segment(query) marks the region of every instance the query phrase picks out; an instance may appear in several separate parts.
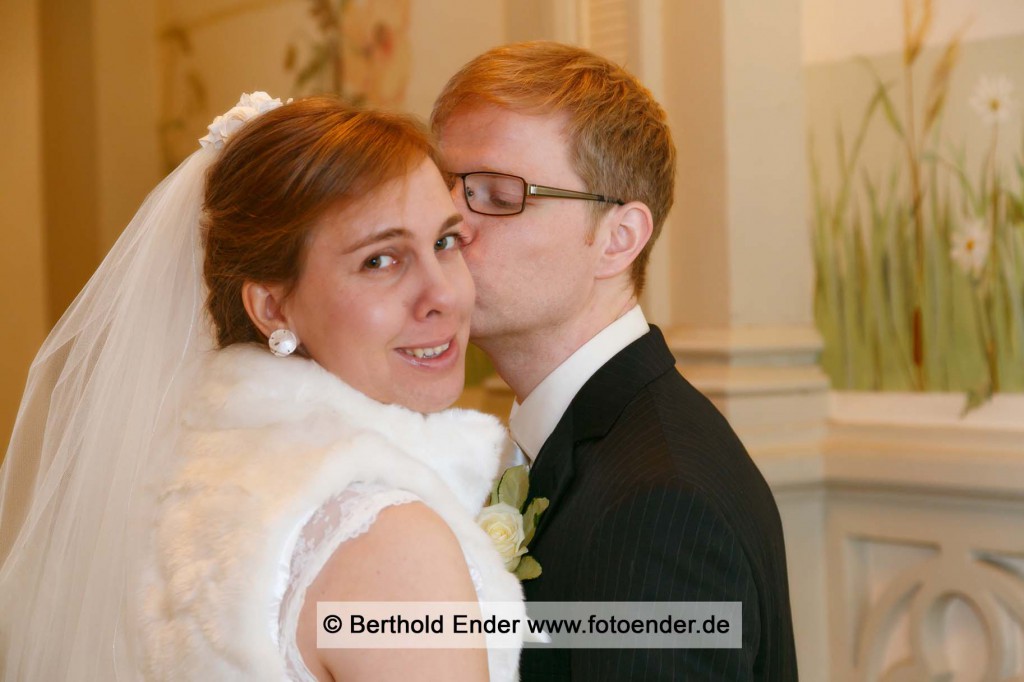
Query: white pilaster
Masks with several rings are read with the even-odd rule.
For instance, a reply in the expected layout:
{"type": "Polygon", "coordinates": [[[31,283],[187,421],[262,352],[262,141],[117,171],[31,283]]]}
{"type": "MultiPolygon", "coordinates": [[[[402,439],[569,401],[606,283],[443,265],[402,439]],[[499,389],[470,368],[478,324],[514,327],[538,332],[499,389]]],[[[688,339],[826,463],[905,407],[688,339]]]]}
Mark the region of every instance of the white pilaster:
{"type": "Polygon", "coordinates": [[[827,429],[828,382],[816,363],[821,343],[812,325],[812,265],[807,218],[808,185],[803,107],[800,2],[752,3],[736,0],[715,0],[697,3],[665,3],[664,104],[669,113],[679,155],[675,208],[659,258],[670,263],[669,294],[671,317],[652,319],[665,326],[681,372],[723,412],[747,447],[775,493],[786,534],[792,605],[802,679],[827,679],[829,646],[825,602],[825,498],[821,444],[827,429]]]}

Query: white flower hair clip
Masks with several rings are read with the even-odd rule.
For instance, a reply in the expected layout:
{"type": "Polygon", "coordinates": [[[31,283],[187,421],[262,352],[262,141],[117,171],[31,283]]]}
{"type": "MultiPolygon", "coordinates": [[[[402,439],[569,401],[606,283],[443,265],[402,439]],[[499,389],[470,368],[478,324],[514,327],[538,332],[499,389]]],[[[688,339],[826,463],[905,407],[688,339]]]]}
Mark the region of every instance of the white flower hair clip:
{"type": "Polygon", "coordinates": [[[271,98],[266,92],[257,91],[252,93],[244,93],[236,105],[225,113],[216,117],[208,127],[209,133],[198,140],[202,147],[220,150],[231,136],[248,121],[266,112],[291,102],[291,97],[285,103],[278,98],[271,98]]]}

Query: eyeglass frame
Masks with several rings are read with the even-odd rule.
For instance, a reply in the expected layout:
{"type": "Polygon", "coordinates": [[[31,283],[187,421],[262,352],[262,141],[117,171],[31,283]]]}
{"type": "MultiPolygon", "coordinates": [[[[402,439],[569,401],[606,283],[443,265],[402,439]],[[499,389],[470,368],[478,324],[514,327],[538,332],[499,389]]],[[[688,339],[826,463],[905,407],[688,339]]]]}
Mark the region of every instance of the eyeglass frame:
{"type": "Polygon", "coordinates": [[[464,173],[448,173],[449,177],[461,179],[463,184],[463,195],[468,209],[476,214],[498,217],[509,216],[521,214],[525,210],[527,198],[532,196],[595,201],[620,205],[625,205],[625,201],[603,195],[579,191],[557,188],[530,183],[520,176],[506,173],[487,171],[472,171],[464,173]],[[487,175],[504,177],[516,179],[523,183],[524,188],[522,202],[518,211],[507,213],[487,213],[474,209],[467,194],[467,186],[464,178],[473,175],[487,175]]]}

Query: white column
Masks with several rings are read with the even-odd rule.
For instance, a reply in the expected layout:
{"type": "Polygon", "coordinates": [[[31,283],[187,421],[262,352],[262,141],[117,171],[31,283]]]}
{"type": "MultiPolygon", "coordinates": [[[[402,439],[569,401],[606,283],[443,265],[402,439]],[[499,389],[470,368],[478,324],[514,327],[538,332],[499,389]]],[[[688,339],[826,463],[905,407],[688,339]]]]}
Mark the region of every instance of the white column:
{"type": "Polygon", "coordinates": [[[801,49],[801,6],[799,0],[765,3],[734,0],[664,3],[663,102],[669,114],[679,156],[675,207],[666,230],[667,241],[656,248],[659,266],[667,263],[668,276],[651,281],[663,287],[647,296],[660,303],[651,319],[665,327],[682,373],[719,407],[740,436],[776,494],[786,535],[792,602],[801,678],[828,679],[828,652],[821,443],[826,430],[828,381],[815,363],[821,345],[812,323],[812,264],[810,246],[801,49]]]}

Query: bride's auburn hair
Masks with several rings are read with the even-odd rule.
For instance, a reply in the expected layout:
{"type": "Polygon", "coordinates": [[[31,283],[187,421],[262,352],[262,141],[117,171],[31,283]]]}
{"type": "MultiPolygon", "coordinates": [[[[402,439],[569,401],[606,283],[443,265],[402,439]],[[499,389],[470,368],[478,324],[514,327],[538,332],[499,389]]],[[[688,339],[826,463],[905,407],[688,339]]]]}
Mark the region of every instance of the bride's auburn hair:
{"type": "Polygon", "coordinates": [[[207,308],[216,329],[217,344],[222,347],[241,342],[266,342],[266,338],[252,322],[243,305],[241,289],[246,281],[293,286],[301,273],[307,243],[317,221],[330,210],[339,210],[389,181],[412,172],[426,157],[439,164],[439,156],[425,128],[410,117],[398,114],[354,108],[332,97],[303,98],[262,114],[233,135],[209,170],[206,181],[202,227],[205,257],[204,278],[208,289],[207,308]]]}

